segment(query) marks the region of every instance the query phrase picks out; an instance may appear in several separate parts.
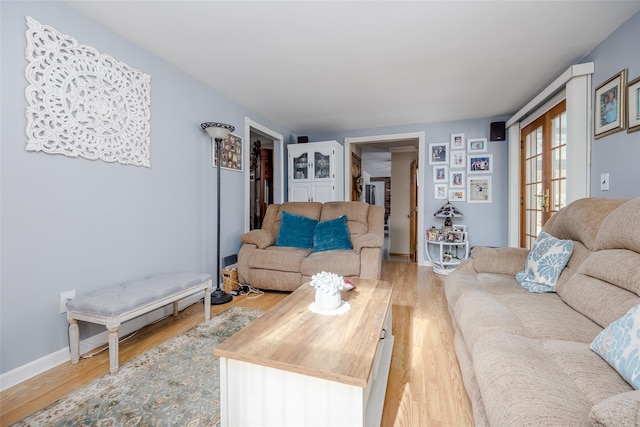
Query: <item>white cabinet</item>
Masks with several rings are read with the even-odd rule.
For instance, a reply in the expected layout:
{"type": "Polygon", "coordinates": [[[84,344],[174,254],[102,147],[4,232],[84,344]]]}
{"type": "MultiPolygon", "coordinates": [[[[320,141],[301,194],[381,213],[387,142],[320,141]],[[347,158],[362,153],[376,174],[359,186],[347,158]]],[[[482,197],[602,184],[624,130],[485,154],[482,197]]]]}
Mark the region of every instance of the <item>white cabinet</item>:
{"type": "Polygon", "coordinates": [[[323,202],[339,200],[344,200],[344,183],[343,179],[344,157],[344,148],[336,140],[310,143],[288,145],[288,168],[289,174],[288,178],[289,194],[288,201],[314,201],[323,202]]]}

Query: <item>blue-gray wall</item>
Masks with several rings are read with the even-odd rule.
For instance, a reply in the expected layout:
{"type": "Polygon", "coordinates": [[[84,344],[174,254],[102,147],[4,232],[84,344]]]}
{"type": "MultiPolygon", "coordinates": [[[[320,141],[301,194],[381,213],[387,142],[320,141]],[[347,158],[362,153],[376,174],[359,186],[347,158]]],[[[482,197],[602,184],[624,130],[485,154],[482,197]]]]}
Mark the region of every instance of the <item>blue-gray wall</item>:
{"type": "MultiPolygon", "coordinates": [[[[507,246],[507,238],[508,155],[509,145],[508,140],[499,142],[489,142],[487,154],[492,154],[494,164],[492,178],[493,195],[491,204],[472,204],[457,201],[452,203],[463,213],[465,217],[455,219],[455,224],[466,224],[471,246],[507,246]]],[[[492,118],[434,123],[425,123],[410,125],[357,130],[345,132],[308,133],[310,141],[337,140],[344,144],[344,138],[351,137],[362,137],[400,133],[425,132],[427,151],[429,143],[450,142],[451,133],[465,133],[465,138],[489,138],[490,123],[496,121],[504,121],[509,117],[496,117],[492,118]]],[[[423,175],[424,180],[420,185],[420,191],[424,191],[425,203],[423,215],[425,227],[442,226],[444,220],[432,217],[436,210],[447,200],[434,199],[433,167],[425,161],[427,167],[423,175]]],[[[419,238],[419,244],[424,245],[423,241],[419,238]]],[[[418,153],[423,157],[428,153],[418,153]]]]}
{"type": "MultiPolygon", "coordinates": [[[[66,317],[58,312],[59,292],[75,288],[81,294],[96,288],[157,272],[173,270],[198,270],[213,273],[215,262],[216,173],[210,165],[211,147],[208,136],[199,129],[200,122],[214,120],[235,124],[237,135],[243,137],[245,116],[284,135],[285,144],[296,136],[248,110],[60,2],[1,1],[0,6],[1,77],[0,183],[1,187],[0,318],[0,374],[67,347],[66,317]],[[25,118],[25,14],[150,75],[151,79],[151,169],[25,151],[25,118]]],[[[634,197],[640,194],[640,134],[619,133],[593,142],[592,195],[608,197],[634,197]],[[600,194],[598,182],[601,171],[611,173],[611,191],[600,194]]],[[[508,142],[490,142],[488,151],[494,155],[493,201],[491,205],[456,203],[466,215],[456,222],[467,224],[473,245],[506,245],[508,142]]],[[[640,74],[640,14],[636,15],[584,59],[596,61],[594,87],[626,66],[631,80],[640,74]]],[[[343,139],[347,137],[425,131],[427,143],[448,141],[451,133],[465,132],[466,137],[488,137],[490,122],[506,118],[500,117],[312,135],[310,140],[343,139]]],[[[244,223],[243,200],[244,175],[223,169],[223,256],[237,251],[244,223]]],[[[425,176],[425,226],[435,223],[432,213],[442,201],[434,200],[430,167],[425,176]]]]}
{"type": "MultiPolygon", "coordinates": [[[[211,167],[211,141],[198,125],[205,121],[221,121],[235,125],[237,135],[243,137],[245,116],[282,134],[287,142],[294,137],[290,133],[249,111],[61,2],[43,2],[1,1],[1,11],[1,164],[1,219],[0,372],[5,372],[66,347],[68,343],[65,314],[59,314],[59,293],[74,288],[79,295],[103,286],[166,271],[194,270],[213,273],[215,269],[216,170],[211,167]],[[151,76],[151,169],[25,151],[25,66],[26,31],[25,14],[151,76]]],[[[223,169],[222,254],[226,255],[238,252],[240,234],[244,231],[243,174],[223,169]]],[[[81,331],[84,336],[104,331],[102,327],[83,325],[81,331]]]]}
{"type": "MultiPolygon", "coordinates": [[[[592,196],[611,198],[620,197],[627,198],[640,196],[640,131],[628,134],[626,130],[592,141],[592,159],[591,178],[592,196]],[[610,191],[600,191],[600,174],[606,172],[610,173],[610,191]]],[[[592,78],[593,90],[608,79],[626,68],[628,82],[640,76],[640,13],[636,13],[580,62],[595,61],[595,71],[592,78]]]]}

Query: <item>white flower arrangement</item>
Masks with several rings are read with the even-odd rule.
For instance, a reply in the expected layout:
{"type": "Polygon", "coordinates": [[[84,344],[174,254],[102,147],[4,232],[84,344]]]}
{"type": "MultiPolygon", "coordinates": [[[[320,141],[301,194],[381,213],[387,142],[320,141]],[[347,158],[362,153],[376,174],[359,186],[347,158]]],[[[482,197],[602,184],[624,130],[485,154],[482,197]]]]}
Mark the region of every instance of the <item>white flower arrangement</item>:
{"type": "Polygon", "coordinates": [[[326,293],[330,295],[334,295],[339,292],[345,289],[345,283],[343,277],[333,273],[323,271],[312,276],[310,283],[310,285],[316,289],[326,293]]]}

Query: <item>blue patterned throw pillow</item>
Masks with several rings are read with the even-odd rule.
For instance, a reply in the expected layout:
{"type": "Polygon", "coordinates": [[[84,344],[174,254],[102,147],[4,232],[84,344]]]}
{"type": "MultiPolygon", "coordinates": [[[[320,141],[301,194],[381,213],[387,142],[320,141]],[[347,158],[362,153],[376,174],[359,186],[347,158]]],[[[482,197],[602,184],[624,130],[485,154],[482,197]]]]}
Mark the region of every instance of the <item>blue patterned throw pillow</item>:
{"type": "Polygon", "coordinates": [[[596,336],[590,346],[590,348],[606,361],[610,365],[630,384],[636,389],[640,389],[640,304],[630,310],[622,317],[612,323],[596,336]]]}
{"type": "Polygon", "coordinates": [[[571,257],[574,243],[570,240],[564,240],[558,239],[545,232],[541,232],[538,236],[532,248],[525,261],[525,269],[516,274],[516,279],[520,285],[530,292],[555,292],[557,279],[571,257]]]}
{"type": "Polygon", "coordinates": [[[296,248],[312,249],[314,232],[318,221],[313,219],[283,211],[279,232],[275,246],[298,247],[296,248]]]}

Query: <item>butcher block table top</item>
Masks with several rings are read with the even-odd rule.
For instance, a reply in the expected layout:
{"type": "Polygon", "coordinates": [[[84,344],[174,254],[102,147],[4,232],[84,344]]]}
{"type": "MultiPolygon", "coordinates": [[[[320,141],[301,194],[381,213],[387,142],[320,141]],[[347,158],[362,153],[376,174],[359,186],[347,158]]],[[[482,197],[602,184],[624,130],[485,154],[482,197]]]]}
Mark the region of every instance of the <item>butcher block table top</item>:
{"type": "Polygon", "coordinates": [[[386,281],[366,279],[351,279],[357,288],[342,293],[342,299],[351,305],[351,309],[343,314],[332,316],[313,313],[307,308],[315,299],[315,289],[307,283],[300,287],[257,319],[214,349],[214,354],[218,356],[361,387],[367,386],[379,341],[383,335],[383,324],[391,303],[392,284],[386,281]]]}

